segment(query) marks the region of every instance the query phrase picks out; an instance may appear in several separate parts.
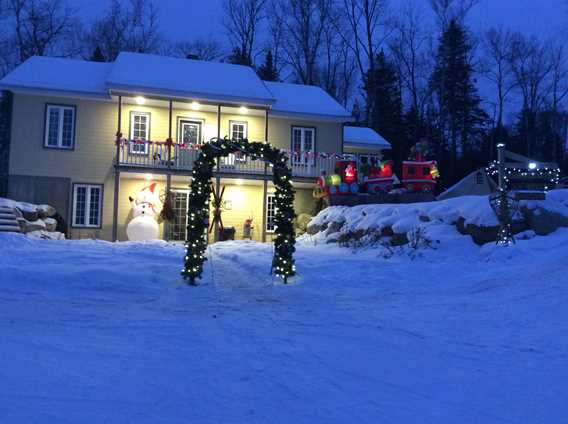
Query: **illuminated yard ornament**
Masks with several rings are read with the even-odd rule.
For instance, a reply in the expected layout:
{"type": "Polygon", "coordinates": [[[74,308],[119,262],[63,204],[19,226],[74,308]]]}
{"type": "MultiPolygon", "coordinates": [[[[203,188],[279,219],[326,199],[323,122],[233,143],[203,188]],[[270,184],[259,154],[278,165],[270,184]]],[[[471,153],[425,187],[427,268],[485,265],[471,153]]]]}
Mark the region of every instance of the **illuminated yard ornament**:
{"type": "Polygon", "coordinates": [[[435,160],[426,160],[431,154],[428,142],[423,139],[411,148],[410,159],[403,162],[402,171],[402,182],[406,189],[411,192],[432,192],[436,185],[436,179],[441,177],[435,160]]]}
{"type": "Polygon", "coordinates": [[[545,190],[555,187],[559,180],[560,170],[556,163],[538,163],[527,157],[505,150],[505,145],[501,143],[497,145],[498,160],[491,163],[486,170],[487,174],[491,176],[498,176],[499,191],[490,198],[491,205],[499,220],[500,226],[496,244],[505,246],[515,242],[511,225],[513,217],[518,209],[520,200],[545,200],[545,190]],[[510,195],[509,190],[519,190],[510,195]]]}
{"type": "Polygon", "coordinates": [[[265,161],[271,167],[275,189],[275,210],[274,223],[275,227],[274,254],[272,262],[272,268],[275,274],[287,282],[288,278],[296,274],[293,255],[295,251],[295,235],[293,222],[295,217],[293,205],[294,199],[294,193],[287,155],[279,149],[273,147],[268,143],[250,142],[246,139],[236,140],[215,138],[201,146],[199,157],[195,162],[192,174],[191,190],[189,195],[187,237],[185,245],[186,251],[184,259],[184,266],[181,275],[193,285],[203,272],[203,264],[206,259],[204,254],[207,246],[207,224],[209,216],[209,208],[212,186],[213,170],[218,159],[236,153],[241,153],[248,156],[253,160],[260,159],[265,161]]]}
{"type": "Polygon", "coordinates": [[[157,215],[156,205],[160,200],[155,192],[156,182],[139,191],[135,199],[130,197],[132,219],[127,225],[126,230],[127,236],[130,241],[140,241],[155,240],[159,238],[159,226],[156,219],[157,215]]]}

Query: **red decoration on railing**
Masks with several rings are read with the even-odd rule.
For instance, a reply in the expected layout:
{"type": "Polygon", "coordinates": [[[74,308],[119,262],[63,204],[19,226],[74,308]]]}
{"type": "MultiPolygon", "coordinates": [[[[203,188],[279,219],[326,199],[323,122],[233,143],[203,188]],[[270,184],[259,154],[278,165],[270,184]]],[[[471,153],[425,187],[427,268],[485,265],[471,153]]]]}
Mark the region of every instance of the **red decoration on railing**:
{"type": "MultiPolygon", "coordinates": [[[[170,147],[175,146],[175,148],[187,150],[195,150],[197,151],[201,149],[201,144],[195,143],[176,143],[170,138],[163,141],[154,141],[138,139],[130,139],[122,138],[122,134],[118,133],[116,143],[120,143],[121,146],[136,145],[153,145],[170,147]]],[[[340,154],[334,153],[315,152],[307,151],[309,152],[293,151],[285,149],[280,149],[295,159],[312,159],[316,158],[325,159],[333,159],[340,160],[345,158],[345,156],[340,154]]]]}

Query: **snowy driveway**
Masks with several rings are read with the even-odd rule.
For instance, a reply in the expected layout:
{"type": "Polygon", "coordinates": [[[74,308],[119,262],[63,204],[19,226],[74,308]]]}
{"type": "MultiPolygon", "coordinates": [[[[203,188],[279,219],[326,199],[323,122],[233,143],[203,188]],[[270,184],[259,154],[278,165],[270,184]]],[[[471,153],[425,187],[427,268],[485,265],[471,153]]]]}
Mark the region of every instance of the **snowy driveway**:
{"type": "Polygon", "coordinates": [[[18,236],[0,235],[0,423],[410,423],[568,423],[568,277],[568,231],[559,231],[554,236],[524,241],[505,251],[490,246],[480,249],[461,236],[439,249],[413,261],[404,255],[383,260],[375,250],[357,252],[332,246],[299,245],[296,265],[301,275],[293,286],[276,285],[267,274],[273,247],[250,242],[229,242],[211,247],[202,286],[195,288],[180,286],[181,247],[162,244],[150,244],[29,240],[18,236]]]}

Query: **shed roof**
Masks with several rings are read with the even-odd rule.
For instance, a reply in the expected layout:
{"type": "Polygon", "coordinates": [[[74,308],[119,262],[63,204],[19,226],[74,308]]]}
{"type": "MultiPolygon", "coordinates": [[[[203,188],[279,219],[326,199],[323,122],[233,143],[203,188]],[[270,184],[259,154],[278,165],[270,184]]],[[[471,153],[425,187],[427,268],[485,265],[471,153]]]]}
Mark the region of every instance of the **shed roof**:
{"type": "Polygon", "coordinates": [[[391,149],[391,144],[387,141],[372,128],[364,127],[344,126],[344,140],[346,147],[374,148],[377,149],[391,149]]]}

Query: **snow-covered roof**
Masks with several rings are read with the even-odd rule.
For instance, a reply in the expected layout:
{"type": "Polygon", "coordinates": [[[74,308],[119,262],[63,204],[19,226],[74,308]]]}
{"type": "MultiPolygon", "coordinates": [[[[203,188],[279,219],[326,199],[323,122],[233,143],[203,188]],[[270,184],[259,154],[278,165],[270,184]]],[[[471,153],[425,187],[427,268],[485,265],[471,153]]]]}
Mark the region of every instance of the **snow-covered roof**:
{"type": "Polygon", "coordinates": [[[0,80],[0,89],[28,92],[45,92],[63,95],[83,95],[110,99],[112,95],[142,95],[184,99],[223,104],[268,107],[274,116],[302,117],[343,121],[350,119],[349,113],[334,99],[319,87],[305,85],[262,81],[252,68],[245,66],[146,54],[122,52],[113,63],[102,63],[51,57],[31,57],[6,76],[0,80]]]}
{"type": "Polygon", "coordinates": [[[15,90],[58,91],[62,92],[104,97],[108,97],[108,91],[106,87],[106,79],[113,65],[109,63],[102,63],[62,58],[33,56],[24,62],[3,78],[0,82],[1,89],[15,90]]]}
{"type": "Polygon", "coordinates": [[[265,81],[264,82],[273,95],[276,101],[272,107],[273,114],[278,115],[316,115],[320,117],[327,117],[333,119],[346,120],[352,118],[349,114],[340,104],[321,88],[316,86],[265,81]]]}
{"type": "Polygon", "coordinates": [[[258,77],[252,68],[246,66],[145,54],[122,52],[117,58],[107,81],[107,85],[110,90],[133,92],[140,94],[156,94],[212,101],[254,104],[268,106],[274,103],[273,97],[266,87],[258,77]]]}
{"type": "Polygon", "coordinates": [[[391,144],[375,131],[373,129],[366,127],[362,127],[344,126],[344,142],[346,147],[374,148],[377,149],[391,149],[391,144]]]}

